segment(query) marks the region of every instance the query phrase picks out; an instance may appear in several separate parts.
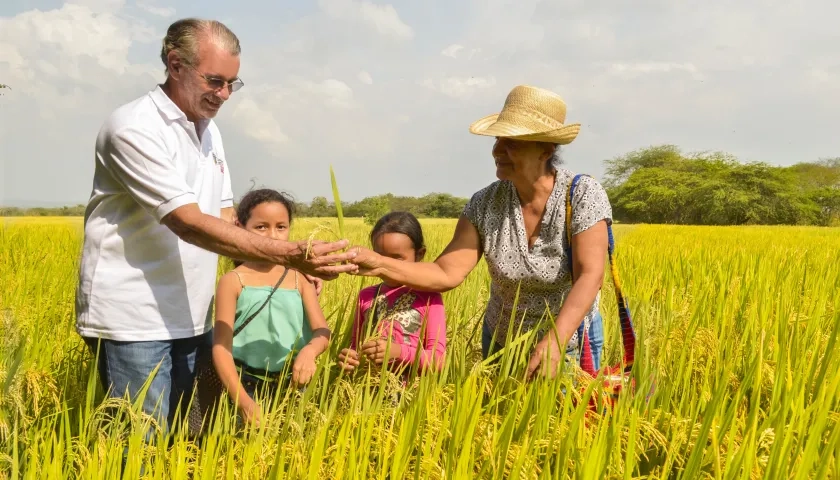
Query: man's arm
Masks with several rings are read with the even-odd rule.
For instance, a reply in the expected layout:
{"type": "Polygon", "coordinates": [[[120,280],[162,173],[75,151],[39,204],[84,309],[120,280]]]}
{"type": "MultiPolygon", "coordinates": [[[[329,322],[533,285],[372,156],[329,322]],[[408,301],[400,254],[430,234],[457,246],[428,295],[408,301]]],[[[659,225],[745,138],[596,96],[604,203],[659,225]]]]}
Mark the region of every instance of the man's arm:
{"type": "Polygon", "coordinates": [[[347,240],[329,243],[315,241],[307,253],[307,241],[288,242],[266,238],[235,226],[220,218],[200,212],[195,194],[175,167],[163,140],[157,133],[132,125],[104,134],[97,145],[97,158],[133,199],[158,221],[165,225],[184,241],[221,255],[245,261],[260,261],[290,266],[304,273],[324,278],[333,278],[340,273],[357,271],[358,267],[352,264],[334,265],[354,258],[355,252],[327,255],[348,246],[347,240]]]}
{"type": "Polygon", "coordinates": [[[221,219],[228,223],[233,224],[235,217],[235,211],[233,207],[221,208],[221,219]]]}
{"type": "Polygon", "coordinates": [[[307,258],[307,241],[289,242],[269,238],[258,235],[213,216],[202,213],[195,203],[179,207],[162,218],[161,222],[169,228],[180,238],[186,242],[221,255],[244,261],[268,262],[295,268],[303,273],[324,278],[334,278],[337,274],[355,271],[357,267],[351,264],[341,265],[330,265],[351,260],[356,254],[351,251],[339,254],[326,255],[346,247],[349,243],[345,240],[330,243],[314,242],[307,258]]]}
{"type": "MultiPolygon", "coordinates": [[[[236,217],[235,210],[233,207],[221,208],[221,218],[228,223],[234,224],[236,217]]],[[[316,296],[320,296],[323,288],[323,281],[321,278],[307,274],[303,274],[310,282],[314,284],[316,296]]]]}

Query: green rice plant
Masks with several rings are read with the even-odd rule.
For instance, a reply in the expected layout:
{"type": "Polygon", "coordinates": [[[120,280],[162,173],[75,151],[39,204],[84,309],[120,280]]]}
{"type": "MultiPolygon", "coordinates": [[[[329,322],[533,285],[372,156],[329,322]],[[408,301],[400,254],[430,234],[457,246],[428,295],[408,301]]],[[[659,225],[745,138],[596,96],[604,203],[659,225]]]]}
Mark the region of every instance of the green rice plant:
{"type": "MultiPolygon", "coordinates": [[[[528,382],[522,376],[534,336],[515,337],[494,363],[480,359],[481,319],[489,293],[489,273],[483,260],[459,288],[445,293],[448,345],[443,371],[412,377],[404,387],[387,369],[368,368],[353,375],[342,374],[336,366],[337,353],[348,344],[356,294],[378,280],[347,275],[326,283],[320,301],[335,335],[306,391],[284,390],[261,399],[267,413],[260,428],[241,425],[233,405],[221,404],[207,436],[197,442],[176,426],[167,434],[137,408],[142,399],[106,399],[97,380],[92,354],[74,331],[73,303],[82,234],[80,219],[43,219],[8,220],[0,230],[0,478],[50,479],[55,478],[118,478],[120,471],[133,478],[225,478],[461,478],[756,479],[837,477],[840,451],[840,347],[837,336],[840,329],[840,229],[803,227],[709,227],[616,225],[616,255],[638,335],[634,392],[622,393],[614,410],[594,413],[586,410],[586,398],[599,395],[599,386],[574,376],[528,382]]],[[[298,219],[292,228],[292,238],[309,238],[313,231],[337,231],[354,243],[366,242],[370,227],[360,219],[298,219]]],[[[604,365],[620,361],[621,347],[612,283],[605,277],[601,303],[605,322],[604,365]]],[[[422,219],[431,259],[442,251],[454,230],[455,221],[422,219]]],[[[221,259],[220,275],[232,266],[221,259]]]]}
{"type": "Polygon", "coordinates": [[[331,187],[335,205],[336,209],[338,224],[338,228],[339,234],[342,239],[345,238],[344,218],[343,213],[343,208],[340,197],[334,170],[332,165],[330,165],[331,187]]]}

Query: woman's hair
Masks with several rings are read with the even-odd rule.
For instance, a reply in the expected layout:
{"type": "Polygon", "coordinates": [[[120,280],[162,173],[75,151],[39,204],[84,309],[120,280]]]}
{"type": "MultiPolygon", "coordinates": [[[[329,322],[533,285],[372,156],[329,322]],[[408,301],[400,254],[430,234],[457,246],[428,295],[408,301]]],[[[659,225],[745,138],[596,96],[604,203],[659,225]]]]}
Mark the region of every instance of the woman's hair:
{"type": "Polygon", "coordinates": [[[556,144],[554,152],[548,161],[548,165],[556,169],[560,167],[564,162],[561,155],[561,146],[556,144]]]}
{"type": "Polygon", "coordinates": [[[409,212],[399,211],[387,213],[379,219],[372,229],[370,236],[371,243],[375,243],[376,238],[387,233],[400,233],[409,237],[413,244],[413,248],[417,251],[425,247],[422,228],[417,218],[409,212]]]}
{"type": "Polygon", "coordinates": [[[254,208],[264,203],[275,202],[283,204],[287,210],[289,215],[289,222],[291,223],[294,213],[294,202],[289,195],[271,189],[258,189],[249,192],[241,199],[237,207],[236,216],[239,223],[244,227],[248,221],[254,208]]]}

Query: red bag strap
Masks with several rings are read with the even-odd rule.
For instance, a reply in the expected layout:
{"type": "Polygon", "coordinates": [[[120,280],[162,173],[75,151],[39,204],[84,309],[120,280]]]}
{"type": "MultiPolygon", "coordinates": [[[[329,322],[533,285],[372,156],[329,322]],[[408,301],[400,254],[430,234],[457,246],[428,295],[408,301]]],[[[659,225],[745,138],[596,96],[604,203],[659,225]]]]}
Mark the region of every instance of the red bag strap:
{"type": "MultiPolygon", "coordinates": [[[[636,337],[628,305],[620,286],[617,264],[614,260],[615,243],[611,226],[608,223],[608,250],[610,269],[617,301],[622,338],[625,372],[630,370],[634,361],[636,337]]],[[[566,216],[565,220],[567,245],[566,250],[568,266],[573,284],[574,280],[574,264],[572,254],[572,200],[575,188],[583,176],[592,177],[584,174],[577,174],[570,183],[566,196],[566,216]]],[[[596,376],[589,339],[588,330],[584,329],[580,362],[581,368],[592,376],[596,376]]]]}

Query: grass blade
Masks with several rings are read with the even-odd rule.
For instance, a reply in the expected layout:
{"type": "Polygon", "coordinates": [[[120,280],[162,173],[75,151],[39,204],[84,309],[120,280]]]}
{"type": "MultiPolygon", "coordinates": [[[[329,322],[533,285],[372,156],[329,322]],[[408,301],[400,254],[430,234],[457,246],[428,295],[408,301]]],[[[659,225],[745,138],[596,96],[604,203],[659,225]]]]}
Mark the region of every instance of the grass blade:
{"type": "Polygon", "coordinates": [[[331,185],[338,221],[339,236],[343,239],[347,239],[344,222],[343,210],[338,188],[333,166],[330,164],[331,185]]]}

